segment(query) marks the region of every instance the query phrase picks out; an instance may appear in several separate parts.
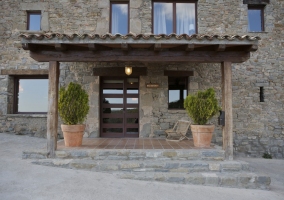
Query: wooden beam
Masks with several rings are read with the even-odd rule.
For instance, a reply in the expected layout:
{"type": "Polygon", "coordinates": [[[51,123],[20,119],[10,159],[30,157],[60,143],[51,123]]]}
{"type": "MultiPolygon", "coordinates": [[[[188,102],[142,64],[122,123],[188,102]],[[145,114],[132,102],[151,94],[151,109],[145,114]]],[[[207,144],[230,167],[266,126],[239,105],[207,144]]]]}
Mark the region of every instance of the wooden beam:
{"type": "Polygon", "coordinates": [[[184,76],[193,76],[194,74],[194,72],[192,71],[186,71],[170,70],[165,70],[164,72],[164,76],[179,76],[177,77],[184,76]]]}
{"type": "Polygon", "coordinates": [[[126,43],[121,43],[121,48],[123,51],[127,51],[131,50],[131,47],[126,43]]]}
{"type": "Polygon", "coordinates": [[[247,49],[248,52],[254,52],[258,50],[258,45],[250,45],[247,49]]]}
{"type": "Polygon", "coordinates": [[[40,69],[36,70],[24,69],[2,69],[1,71],[1,75],[48,75],[49,73],[49,71],[48,70],[40,69]]]}
{"type": "Polygon", "coordinates": [[[92,51],[97,51],[98,49],[98,45],[97,45],[93,43],[89,43],[88,46],[89,50],[92,51]]]}
{"type": "MultiPolygon", "coordinates": [[[[93,75],[96,76],[125,76],[130,77],[127,75],[125,73],[125,68],[123,67],[102,67],[98,68],[93,68],[93,75]]],[[[133,67],[132,70],[132,74],[130,76],[147,76],[147,68],[145,67],[133,67]]]]}
{"type": "Polygon", "coordinates": [[[218,46],[217,44],[216,51],[220,51],[218,52],[222,51],[225,51],[226,47],[226,45],[224,44],[219,44],[218,46]]]}
{"type": "Polygon", "coordinates": [[[162,50],[161,45],[161,43],[157,43],[155,44],[154,45],[154,51],[161,51],[162,50]]]}
{"type": "Polygon", "coordinates": [[[185,51],[193,51],[195,47],[195,45],[193,44],[189,44],[187,45],[186,46],[185,51]]]}
{"type": "Polygon", "coordinates": [[[240,63],[245,61],[250,58],[250,52],[240,51],[237,52],[233,51],[228,52],[204,51],[197,52],[197,51],[188,52],[182,51],[162,51],[158,53],[150,50],[134,50],[130,51],[126,54],[122,50],[99,51],[95,54],[90,51],[83,51],[75,50],[73,51],[62,52],[52,51],[44,51],[30,52],[30,56],[37,61],[42,62],[56,61],[63,62],[147,62],[151,63],[164,62],[186,62],[209,63],[220,63],[226,61],[236,63],[240,63]]]}
{"type": "Polygon", "coordinates": [[[33,44],[27,43],[22,43],[22,48],[25,50],[36,51],[37,50],[37,46],[33,44]]]}
{"type": "Polygon", "coordinates": [[[221,64],[222,78],[222,108],[224,112],[225,110],[225,125],[222,130],[223,136],[223,150],[225,150],[225,158],[228,160],[233,160],[233,123],[232,102],[232,69],[231,62],[222,62],[221,64]]]}
{"type": "Polygon", "coordinates": [[[58,119],[58,93],[59,73],[59,63],[56,61],[50,61],[49,64],[49,79],[48,100],[48,104],[47,125],[47,153],[48,157],[53,158],[55,157],[55,151],[57,148],[57,139],[58,119]]]}
{"type": "Polygon", "coordinates": [[[58,51],[66,51],[67,49],[66,44],[58,43],[55,44],[55,49],[58,51]]]}

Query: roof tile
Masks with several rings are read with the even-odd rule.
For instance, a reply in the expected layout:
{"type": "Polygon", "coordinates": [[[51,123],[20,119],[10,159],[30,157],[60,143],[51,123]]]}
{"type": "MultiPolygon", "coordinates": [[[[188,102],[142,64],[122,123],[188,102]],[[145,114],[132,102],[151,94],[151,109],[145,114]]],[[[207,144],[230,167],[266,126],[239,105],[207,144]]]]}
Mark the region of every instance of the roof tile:
{"type": "Polygon", "coordinates": [[[237,35],[219,35],[195,34],[191,35],[183,34],[179,35],[174,33],[168,35],[164,34],[157,34],[159,35],[151,34],[140,34],[130,33],[125,35],[117,34],[112,34],[108,33],[104,34],[79,34],[73,33],[75,34],[57,33],[48,32],[46,33],[22,33],[18,36],[28,40],[32,39],[41,40],[47,39],[45,40],[50,40],[55,38],[60,39],[65,39],[72,40],[75,38],[82,39],[86,38],[91,39],[99,39],[103,40],[107,38],[114,40],[117,38],[125,39],[132,38],[135,40],[143,39],[146,40],[153,38],[156,40],[165,39],[173,39],[182,40],[180,39],[190,40],[194,39],[201,40],[209,40],[209,41],[214,39],[223,40],[233,41],[234,40],[247,40],[249,41],[260,40],[261,38],[257,36],[241,35],[243,36],[237,35]]]}

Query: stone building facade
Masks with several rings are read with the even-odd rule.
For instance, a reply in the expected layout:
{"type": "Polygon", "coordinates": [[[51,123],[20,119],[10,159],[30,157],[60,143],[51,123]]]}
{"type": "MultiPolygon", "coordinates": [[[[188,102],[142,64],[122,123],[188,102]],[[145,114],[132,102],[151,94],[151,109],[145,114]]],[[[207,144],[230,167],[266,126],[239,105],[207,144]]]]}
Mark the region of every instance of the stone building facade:
{"type": "MultiPolygon", "coordinates": [[[[247,62],[232,65],[233,75],[233,92],[234,150],[235,154],[259,157],[265,152],[271,153],[273,157],[284,158],[284,114],[283,110],[284,96],[283,88],[284,62],[284,1],[274,0],[197,0],[197,20],[198,34],[219,35],[251,35],[260,37],[259,47],[256,52],[251,53],[251,57],[247,62]],[[257,5],[264,6],[264,32],[248,32],[248,5],[257,5]],[[264,94],[264,102],[260,102],[260,87],[264,94]]],[[[102,0],[52,0],[1,0],[0,5],[1,10],[0,17],[0,70],[18,70],[48,70],[48,64],[35,61],[29,56],[29,52],[22,49],[19,34],[26,31],[27,17],[27,11],[41,11],[41,32],[75,33],[79,34],[88,33],[104,34],[109,33],[110,13],[110,1],[102,0]]],[[[165,70],[184,70],[193,71],[194,75],[188,78],[188,93],[212,87],[216,90],[219,100],[221,95],[221,79],[220,64],[181,63],[131,63],[132,67],[146,67],[148,72],[147,76],[139,76],[139,137],[164,137],[164,130],[170,128],[179,119],[190,120],[185,111],[168,109],[168,78],[163,74],[165,70]],[[145,87],[148,82],[158,83],[160,87],[154,89],[145,87]]],[[[60,87],[72,81],[81,83],[88,92],[90,97],[90,111],[86,121],[87,128],[85,137],[100,137],[100,101],[99,97],[100,91],[100,76],[93,76],[93,69],[99,67],[124,67],[126,63],[108,62],[80,62],[66,63],[62,62],[60,66],[60,87]]],[[[23,134],[28,134],[45,138],[46,132],[46,114],[13,114],[14,89],[13,74],[0,73],[0,132],[23,134]]],[[[129,32],[147,34],[152,33],[152,0],[129,0],[129,32]]],[[[209,122],[217,125],[213,142],[221,145],[222,141],[221,127],[217,123],[217,116],[209,122]]]]}

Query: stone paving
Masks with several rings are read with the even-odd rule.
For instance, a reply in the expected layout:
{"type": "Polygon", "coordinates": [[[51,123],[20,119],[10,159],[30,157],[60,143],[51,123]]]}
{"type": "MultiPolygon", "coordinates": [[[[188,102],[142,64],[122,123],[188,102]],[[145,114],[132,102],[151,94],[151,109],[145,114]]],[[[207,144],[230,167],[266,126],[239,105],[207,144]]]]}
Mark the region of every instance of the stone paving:
{"type": "MultiPolygon", "coordinates": [[[[186,149],[179,148],[175,149],[170,145],[165,145],[166,149],[161,149],[161,144],[157,150],[153,144],[151,150],[148,146],[162,139],[146,139],[146,148],[136,149],[133,142],[136,139],[132,139],[132,146],[127,146],[129,139],[85,139],[82,147],[78,147],[72,148],[63,146],[63,142],[59,141],[58,149],[56,152],[56,158],[52,159],[47,159],[47,154],[45,149],[38,150],[24,151],[22,157],[25,159],[33,159],[34,164],[72,169],[111,173],[122,179],[130,179],[167,182],[181,184],[190,184],[226,187],[261,189],[268,189],[271,181],[269,175],[253,173],[247,162],[241,161],[229,161],[225,160],[224,152],[219,146],[213,146],[209,149],[193,148],[189,148],[192,141],[184,141],[183,145],[188,144],[186,149]],[[121,144],[121,141],[124,141],[124,145],[121,150],[112,144],[121,144]],[[109,149],[109,145],[113,148],[109,149]]],[[[175,141],[173,146],[178,145],[175,141]]],[[[141,140],[144,144],[144,139],[141,140]]]]}
{"type": "MultiPolygon", "coordinates": [[[[111,200],[115,199],[120,200],[143,200],[147,199],[152,200],[170,200],[177,199],[181,200],[196,199],[226,200],[230,199],[239,200],[255,200],[253,199],[264,200],[270,199],[277,200],[282,200],[284,194],[283,190],[284,186],[283,165],[283,160],[271,159],[273,160],[259,159],[260,162],[255,162],[256,159],[252,158],[244,160],[259,167],[264,172],[268,172],[272,178],[271,186],[271,190],[266,190],[244,189],[224,187],[218,187],[190,184],[178,184],[169,182],[153,181],[142,181],[117,178],[113,172],[108,173],[53,167],[31,164],[34,160],[30,159],[21,159],[22,151],[32,148],[36,148],[40,149],[46,146],[46,140],[42,138],[32,137],[28,136],[0,133],[0,154],[1,158],[0,167],[0,200],[12,200],[19,199],[23,200],[38,199],[47,200],[78,199],[91,200],[96,199],[111,200]]],[[[217,178],[212,177],[212,183],[217,178]]],[[[200,180],[195,178],[196,182],[200,180]]]]}

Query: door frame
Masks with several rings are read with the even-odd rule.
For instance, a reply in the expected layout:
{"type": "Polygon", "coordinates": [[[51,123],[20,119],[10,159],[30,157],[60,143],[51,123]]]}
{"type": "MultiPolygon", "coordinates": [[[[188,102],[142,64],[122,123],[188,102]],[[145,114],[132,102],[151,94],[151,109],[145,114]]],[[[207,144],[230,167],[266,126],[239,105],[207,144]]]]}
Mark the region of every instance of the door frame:
{"type": "MultiPolygon", "coordinates": [[[[138,76],[100,76],[100,84],[99,91],[100,89],[99,108],[99,117],[100,121],[99,125],[100,137],[109,138],[138,138],[139,136],[139,127],[140,117],[139,113],[140,89],[140,77],[138,76]],[[103,81],[107,79],[108,80],[123,80],[123,94],[115,95],[117,94],[108,94],[106,95],[110,98],[114,98],[121,95],[123,96],[123,102],[122,107],[123,111],[122,115],[123,122],[121,127],[122,131],[121,136],[118,132],[115,136],[115,132],[109,132],[103,133],[103,100],[104,96],[103,91],[103,81]],[[131,114],[130,113],[126,113],[127,108],[137,108],[138,112],[136,117],[136,113],[134,118],[137,118],[137,122],[138,126],[137,127],[136,122],[134,126],[131,123],[127,124],[127,116],[131,116],[131,114]],[[138,80],[137,87],[136,85],[126,84],[128,78],[137,78],[138,80]],[[131,88],[131,86],[138,89],[138,94],[127,94],[127,88],[131,88]],[[127,102],[127,98],[132,98],[138,98],[138,104],[128,104],[127,102]],[[137,128],[138,130],[136,134],[127,134],[127,128],[137,128]]],[[[121,108],[121,104],[113,104],[114,108],[121,108]]]]}

